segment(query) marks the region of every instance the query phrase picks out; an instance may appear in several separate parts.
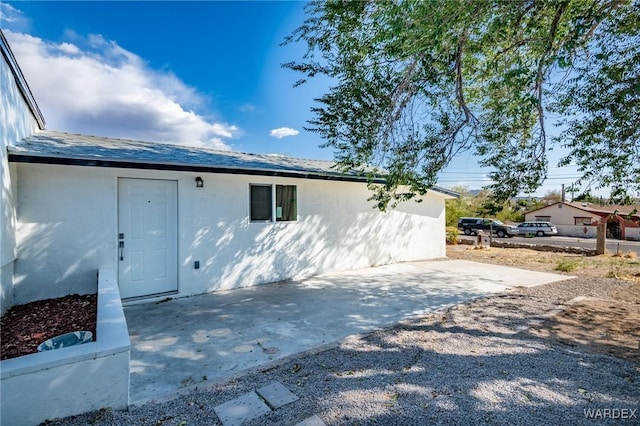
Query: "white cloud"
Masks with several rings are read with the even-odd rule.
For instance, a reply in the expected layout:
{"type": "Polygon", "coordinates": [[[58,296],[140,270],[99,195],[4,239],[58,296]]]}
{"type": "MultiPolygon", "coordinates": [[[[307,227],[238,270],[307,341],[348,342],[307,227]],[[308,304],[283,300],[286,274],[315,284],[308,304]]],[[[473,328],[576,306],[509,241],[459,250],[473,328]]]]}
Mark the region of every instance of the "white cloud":
{"type": "MultiPolygon", "coordinates": [[[[0,24],[2,21],[10,23],[14,23],[23,18],[21,11],[13,7],[9,4],[0,2],[0,24]]],[[[2,25],[0,25],[0,28],[2,28],[2,25]]]]}
{"type": "Polygon", "coordinates": [[[5,34],[40,107],[44,114],[48,129],[105,136],[119,137],[222,149],[230,149],[224,141],[237,135],[240,131],[235,125],[213,121],[193,110],[204,103],[201,95],[170,72],[151,69],[141,58],[99,35],[83,37],[69,31],[65,36],[73,42],[55,43],[25,34],[6,30],[5,34]]]}
{"type": "Polygon", "coordinates": [[[75,45],[70,43],[66,43],[64,42],[59,45],[58,46],[59,51],[63,53],[65,53],[69,55],[77,55],[81,54],[81,52],[79,48],[75,45]]]}
{"type": "Polygon", "coordinates": [[[279,127],[281,128],[272,129],[270,132],[270,136],[280,139],[284,137],[290,136],[294,136],[300,133],[296,129],[284,127],[279,127]]]}

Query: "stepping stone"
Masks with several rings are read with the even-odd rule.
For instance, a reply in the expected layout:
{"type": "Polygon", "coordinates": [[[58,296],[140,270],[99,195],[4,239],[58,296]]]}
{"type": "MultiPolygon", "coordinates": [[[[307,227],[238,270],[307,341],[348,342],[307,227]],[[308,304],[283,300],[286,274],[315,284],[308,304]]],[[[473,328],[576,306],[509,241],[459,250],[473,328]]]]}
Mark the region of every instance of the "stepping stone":
{"type": "Polygon", "coordinates": [[[266,402],[273,410],[300,399],[296,395],[291,392],[283,385],[279,381],[275,381],[261,388],[256,391],[266,402]]]}
{"type": "Polygon", "coordinates": [[[296,426],[326,426],[324,422],[316,415],[312,415],[314,416],[308,418],[301,422],[295,425],[296,426]]]}
{"type": "Polygon", "coordinates": [[[271,410],[255,392],[251,392],[222,404],[214,407],[214,411],[224,426],[239,426],[244,422],[261,416],[271,411],[271,410]]]}

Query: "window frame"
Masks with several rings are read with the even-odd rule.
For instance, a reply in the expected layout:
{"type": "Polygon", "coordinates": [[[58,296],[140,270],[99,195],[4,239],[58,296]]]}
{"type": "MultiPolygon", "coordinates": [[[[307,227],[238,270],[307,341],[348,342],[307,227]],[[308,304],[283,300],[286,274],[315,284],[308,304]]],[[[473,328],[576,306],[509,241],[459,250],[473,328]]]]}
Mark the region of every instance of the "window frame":
{"type": "Polygon", "coordinates": [[[298,204],[297,189],[298,185],[267,183],[249,183],[249,194],[248,207],[249,211],[248,213],[249,223],[254,223],[258,224],[265,223],[281,223],[298,222],[298,204]],[[270,193],[271,197],[270,204],[270,214],[268,219],[253,219],[253,213],[252,209],[253,201],[253,195],[252,188],[254,187],[266,187],[270,188],[270,193]],[[293,212],[291,219],[286,219],[278,218],[277,194],[279,187],[283,188],[288,187],[293,187],[293,212]]]}
{"type": "Polygon", "coordinates": [[[586,217],[574,216],[574,225],[581,226],[590,226],[592,225],[593,219],[592,217],[586,217]],[[584,223],[585,219],[589,221],[589,223],[584,223]]]}
{"type": "Polygon", "coordinates": [[[273,184],[255,184],[251,183],[249,186],[249,223],[265,223],[273,221],[274,210],[273,184]],[[253,219],[253,211],[252,207],[254,203],[253,202],[253,188],[257,188],[255,187],[269,188],[270,192],[270,196],[269,219],[253,219]]]}

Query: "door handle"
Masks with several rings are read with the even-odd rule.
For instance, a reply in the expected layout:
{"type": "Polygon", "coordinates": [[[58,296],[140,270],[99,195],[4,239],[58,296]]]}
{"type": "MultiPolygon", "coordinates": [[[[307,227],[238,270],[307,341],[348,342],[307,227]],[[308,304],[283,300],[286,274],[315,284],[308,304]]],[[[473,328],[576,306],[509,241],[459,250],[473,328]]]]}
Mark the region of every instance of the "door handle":
{"type": "Polygon", "coordinates": [[[119,241],[119,260],[122,261],[124,260],[123,252],[124,246],[124,241],[119,241]]]}

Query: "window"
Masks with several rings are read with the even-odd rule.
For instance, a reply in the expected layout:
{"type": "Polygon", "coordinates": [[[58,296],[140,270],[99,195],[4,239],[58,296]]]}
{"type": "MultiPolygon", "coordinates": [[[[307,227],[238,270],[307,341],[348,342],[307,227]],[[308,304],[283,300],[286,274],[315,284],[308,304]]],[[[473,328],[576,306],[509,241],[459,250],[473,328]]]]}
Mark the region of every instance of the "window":
{"type": "Polygon", "coordinates": [[[574,224],[577,225],[591,225],[591,217],[574,217],[574,224]]]}
{"type": "Polygon", "coordinates": [[[295,221],[297,218],[297,189],[295,185],[276,185],[276,221],[295,221]]]}
{"type": "Polygon", "coordinates": [[[270,185],[250,184],[250,221],[297,221],[297,187],[294,185],[270,185]],[[275,187],[275,195],[273,189],[275,187]]]}
{"type": "Polygon", "coordinates": [[[536,221],[539,222],[550,222],[551,220],[551,216],[535,216],[536,221]]]}
{"type": "Polygon", "coordinates": [[[250,221],[267,221],[272,220],[272,185],[250,185],[250,221]]]}

